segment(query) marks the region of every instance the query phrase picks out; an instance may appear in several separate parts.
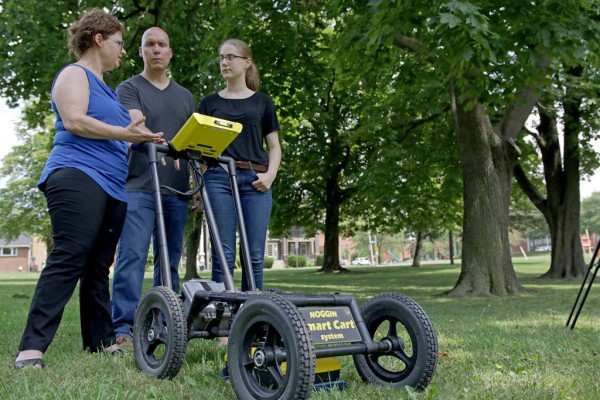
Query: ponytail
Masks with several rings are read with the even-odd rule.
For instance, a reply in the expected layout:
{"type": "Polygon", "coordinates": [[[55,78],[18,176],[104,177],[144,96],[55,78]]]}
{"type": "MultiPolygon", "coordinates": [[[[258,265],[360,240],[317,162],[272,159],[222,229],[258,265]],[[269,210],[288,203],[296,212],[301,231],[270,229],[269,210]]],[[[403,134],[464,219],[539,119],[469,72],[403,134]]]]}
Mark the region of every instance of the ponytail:
{"type": "Polygon", "coordinates": [[[253,91],[257,92],[259,88],[260,84],[260,79],[259,75],[258,70],[254,63],[254,61],[252,58],[252,62],[249,68],[246,70],[245,79],[247,87],[253,91]]]}

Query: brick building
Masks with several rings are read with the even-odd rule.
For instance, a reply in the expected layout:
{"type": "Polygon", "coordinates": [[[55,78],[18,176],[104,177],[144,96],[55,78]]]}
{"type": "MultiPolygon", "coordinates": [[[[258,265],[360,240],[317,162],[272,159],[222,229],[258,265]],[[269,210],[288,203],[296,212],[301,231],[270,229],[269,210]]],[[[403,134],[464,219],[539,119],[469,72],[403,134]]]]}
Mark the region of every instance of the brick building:
{"type": "Polygon", "coordinates": [[[46,251],[44,243],[40,241],[37,237],[21,236],[15,240],[8,242],[0,238],[0,272],[16,272],[25,271],[34,272],[41,271],[46,258],[46,251]]]}

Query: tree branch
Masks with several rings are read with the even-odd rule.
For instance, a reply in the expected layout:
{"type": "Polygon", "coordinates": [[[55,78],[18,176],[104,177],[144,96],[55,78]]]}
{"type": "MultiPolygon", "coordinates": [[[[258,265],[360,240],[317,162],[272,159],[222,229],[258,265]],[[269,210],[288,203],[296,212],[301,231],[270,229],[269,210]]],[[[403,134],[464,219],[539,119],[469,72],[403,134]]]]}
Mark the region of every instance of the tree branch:
{"type": "MultiPolygon", "coordinates": [[[[393,38],[393,42],[394,46],[407,50],[413,53],[417,52],[422,48],[422,43],[420,40],[403,35],[399,33],[394,33],[393,38]]],[[[434,64],[436,60],[432,54],[428,54],[425,58],[429,63],[434,64]]]]}
{"type": "Polygon", "coordinates": [[[513,169],[514,175],[517,182],[525,194],[536,207],[542,214],[546,215],[548,211],[547,205],[547,201],[531,182],[526,175],[521,165],[520,164],[516,164],[513,169]]]}
{"type": "Polygon", "coordinates": [[[126,20],[133,17],[133,16],[147,12],[147,7],[143,7],[140,5],[138,0],[134,0],[132,1],[135,7],[135,9],[128,14],[124,15],[122,15],[121,19],[126,20]]]}
{"type": "Polygon", "coordinates": [[[406,49],[412,52],[417,52],[420,47],[421,47],[422,43],[417,39],[408,37],[398,33],[393,34],[393,44],[397,47],[406,49]]]}
{"type": "MultiPolygon", "coordinates": [[[[525,124],[533,109],[539,98],[537,92],[540,85],[528,86],[523,88],[512,105],[508,107],[507,111],[499,123],[494,129],[499,136],[504,137],[509,137],[514,139],[525,124]]],[[[539,61],[536,62],[536,67],[543,70],[549,66],[550,61],[547,55],[541,53],[539,61]]]]}
{"type": "Polygon", "coordinates": [[[502,119],[494,129],[499,136],[504,137],[516,138],[517,135],[522,128],[538,100],[538,96],[532,87],[525,87],[517,97],[514,103],[510,106],[502,119]]]}
{"type": "Polygon", "coordinates": [[[419,119],[411,121],[405,124],[402,124],[398,126],[391,126],[391,129],[397,131],[403,131],[406,133],[401,137],[396,140],[397,143],[402,143],[408,136],[412,131],[421,126],[429,122],[433,121],[450,111],[450,105],[448,104],[441,112],[432,114],[424,118],[419,119]]]}
{"type": "Polygon", "coordinates": [[[525,131],[530,135],[535,138],[537,138],[539,136],[538,132],[537,132],[526,127],[524,127],[525,131]]]}

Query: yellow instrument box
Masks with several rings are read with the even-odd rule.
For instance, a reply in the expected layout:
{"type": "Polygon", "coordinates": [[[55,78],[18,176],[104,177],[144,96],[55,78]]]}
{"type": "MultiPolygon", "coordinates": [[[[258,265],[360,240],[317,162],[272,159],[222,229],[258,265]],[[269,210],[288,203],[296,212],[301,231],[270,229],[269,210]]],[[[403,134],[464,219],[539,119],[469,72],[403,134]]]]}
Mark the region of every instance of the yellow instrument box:
{"type": "Polygon", "coordinates": [[[199,152],[204,156],[214,158],[218,157],[237,136],[242,130],[242,124],[197,113],[194,113],[170,142],[174,149],[178,151],[189,150],[194,150],[199,152]]]}

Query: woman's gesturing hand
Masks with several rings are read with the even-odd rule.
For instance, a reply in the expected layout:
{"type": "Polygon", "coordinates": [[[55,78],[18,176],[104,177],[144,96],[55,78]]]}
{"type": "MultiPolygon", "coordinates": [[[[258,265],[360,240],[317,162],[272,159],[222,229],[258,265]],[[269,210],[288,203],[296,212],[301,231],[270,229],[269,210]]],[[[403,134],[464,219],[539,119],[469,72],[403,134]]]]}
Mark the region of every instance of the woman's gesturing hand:
{"type": "Polygon", "coordinates": [[[126,127],[126,136],[125,140],[132,143],[143,143],[147,142],[164,143],[164,138],[163,140],[164,132],[153,133],[149,129],[145,127],[144,122],[146,118],[143,117],[135,121],[134,121],[126,127]]]}

